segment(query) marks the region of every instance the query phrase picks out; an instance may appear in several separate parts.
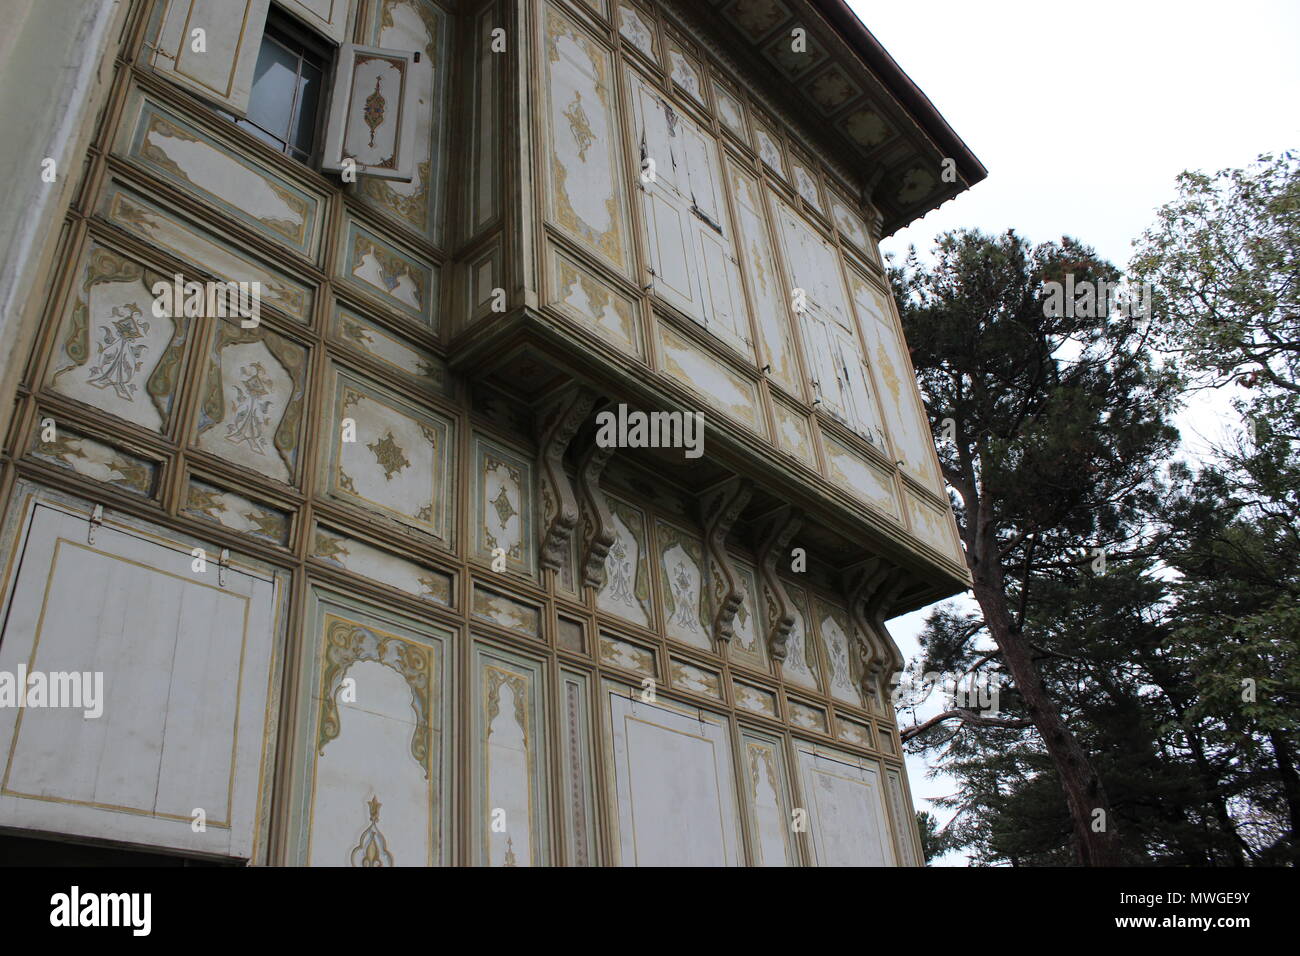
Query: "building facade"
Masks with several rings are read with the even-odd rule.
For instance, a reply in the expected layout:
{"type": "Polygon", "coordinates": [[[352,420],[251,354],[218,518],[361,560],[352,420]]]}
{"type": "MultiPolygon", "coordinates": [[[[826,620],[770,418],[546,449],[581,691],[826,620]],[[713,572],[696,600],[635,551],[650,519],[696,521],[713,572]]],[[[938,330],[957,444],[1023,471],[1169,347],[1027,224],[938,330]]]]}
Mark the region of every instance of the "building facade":
{"type": "Polygon", "coordinates": [[[0,852],[115,852],[264,865],[920,865],[922,859],[888,684],[902,662],[884,621],[966,588],[968,574],[877,242],[985,176],[981,165],[840,0],[438,0],[135,0],[76,5],[63,36],[47,22],[62,2],[21,4],[0,71],[6,85],[50,76],[37,101],[62,104],[15,157],[33,171],[4,202],[14,252],[4,278],[6,348],[0,671],[25,698],[0,707],[0,852]]]}

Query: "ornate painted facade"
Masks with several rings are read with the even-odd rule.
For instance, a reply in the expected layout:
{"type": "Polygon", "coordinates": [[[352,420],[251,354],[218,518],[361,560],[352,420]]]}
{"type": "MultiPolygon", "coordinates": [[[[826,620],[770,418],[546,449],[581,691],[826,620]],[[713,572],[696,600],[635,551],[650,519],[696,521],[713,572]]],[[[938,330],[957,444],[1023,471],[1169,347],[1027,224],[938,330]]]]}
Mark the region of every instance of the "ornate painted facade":
{"type": "Polygon", "coordinates": [[[968,576],[877,242],[983,177],[984,169],[839,0],[228,0],[132,0],[102,39],[103,108],[87,111],[86,151],[60,160],[71,186],[23,319],[1,484],[4,623],[0,671],[103,672],[103,713],[0,706],[0,840],[39,834],[149,853],[266,865],[921,865],[921,854],[888,686],[901,660],[883,622],[965,588],[968,576]],[[256,134],[260,48],[271,31],[325,63],[315,142],[299,153],[256,134]],[[615,406],[705,414],[704,454],[597,444],[595,415],[615,406]],[[259,283],[259,321],[159,308],[155,283],[259,283]],[[187,37],[196,24],[208,31],[202,53],[187,37]]]}

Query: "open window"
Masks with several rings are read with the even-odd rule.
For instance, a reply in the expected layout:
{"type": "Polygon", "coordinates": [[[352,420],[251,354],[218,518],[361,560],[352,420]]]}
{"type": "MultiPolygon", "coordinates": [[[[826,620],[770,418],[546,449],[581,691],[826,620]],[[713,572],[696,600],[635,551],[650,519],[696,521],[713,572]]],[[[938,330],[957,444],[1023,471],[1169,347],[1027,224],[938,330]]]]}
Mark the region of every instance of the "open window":
{"type": "Polygon", "coordinates": [[[171,0],[163,13],[151,62],[159,75],[219,108],[242,128],[287,155],[324,171],[342,172],[346,181],[364,175],[409,182],[414,174],[416,89],[411,65],[419,62],[420,53],[346,44],[354,0],[171,0]]]}

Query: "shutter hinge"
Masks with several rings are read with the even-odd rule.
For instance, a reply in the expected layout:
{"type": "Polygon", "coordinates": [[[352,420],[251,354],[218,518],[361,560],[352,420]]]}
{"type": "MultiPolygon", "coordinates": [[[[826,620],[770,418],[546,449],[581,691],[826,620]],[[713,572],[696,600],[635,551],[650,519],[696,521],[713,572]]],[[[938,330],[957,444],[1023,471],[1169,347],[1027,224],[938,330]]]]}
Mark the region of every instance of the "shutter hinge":
{"type": "Polygon", "coordinates": [[[95,542],[96,532],[103,522],[103,517],[104,509],[102,504],[96,504],[89,519],[89,525],[87,535],[87,544],[92,546],[95,542]]]}
{"type": "Polygon", "coordinates": [[[226,583],[230,552],[228,548],[222,548],[220,554],[218,568],[218,582],[220,587],[225,587],[226,583]]]}

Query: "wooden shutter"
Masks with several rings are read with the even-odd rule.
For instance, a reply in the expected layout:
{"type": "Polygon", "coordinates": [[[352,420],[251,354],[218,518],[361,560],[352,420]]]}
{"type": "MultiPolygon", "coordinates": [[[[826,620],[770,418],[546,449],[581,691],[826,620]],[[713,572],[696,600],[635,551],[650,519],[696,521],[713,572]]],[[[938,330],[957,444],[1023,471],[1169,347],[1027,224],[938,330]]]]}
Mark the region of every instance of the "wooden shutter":
{"type": "Polygon", "coordinates": [[[416,85],[412,67],[418,54],[345,43],[340,49],[335,71],[322,168],[327,171],[342,171],[352,159],[357,174],[406,182],[413,178],[416,151],[414,139],[417,102],[416,85]]]}
{"type": "Polygon", "coordinates": [[[153,67],[163,77],[240,117],[246,114],[270,0],[170,0],[164,14],[152,60],[153,67]]]}
{"type": "Polygon", "coordinates": [[[685,153],[677,134],[678,116],[648,87],[638,82],[634,98],[634,113],[637,123],[643,175],[640,186],[647,231],[649,266],[655,291],[667,301],[689,315],[703,319],[692,251],[693,228],[685,153]],[[646,183],[644,176],[646,160],[653,160],[654,178],[646,183]]]}
{"type": "Polygon", "coordinates": [[[268,708],[280,583],[241,566],[220,568],[220,549],[208,544],[204,569],[196,572],[191,541],[169,532],[166,540],[129,518],[111,514],[93,531],[88,517],[42,503],[35,506],[24,538],[15,543],[16,581],[0,641],[0,670],[12,673],[20,662],[34,671],[102,675],[101,715],[87,718],[82,708],[0,708],[0,746],[9,755],[0,825],[241,858],[252,856],[264,771],[263,754],[275,751],[273,708],[268,708]],[[204,811],[206,830],[191,828],[195,809],[204,811]]]}
{"type": "Polygon", "coordinates": [[[279,5],[336,45],[342,44],[345,39],[350,5],[349,0],[275,0],[279,5]]]}

